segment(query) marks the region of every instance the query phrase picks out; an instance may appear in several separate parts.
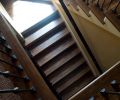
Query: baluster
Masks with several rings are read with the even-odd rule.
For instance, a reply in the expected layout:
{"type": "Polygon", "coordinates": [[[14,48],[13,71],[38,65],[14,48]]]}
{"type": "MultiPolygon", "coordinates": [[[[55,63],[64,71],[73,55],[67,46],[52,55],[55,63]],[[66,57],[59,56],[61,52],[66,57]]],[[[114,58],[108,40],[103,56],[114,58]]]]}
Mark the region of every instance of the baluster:
{"type": "Polygon", "coordinates": [[[108,3],[107,11],[111,5],[112,4],[114,0],[111,0],[109,4],[108,3]]]}
{"type": "Polygon", "coordinates": [[[99,2],[101,0],[98,0],[96,4],[97,7],[100,7],[99,2]]]}
{"type": "Polygon", "coordinates": [[[6,44],[4,45],[6,52],[10,53],[12,49],[10,46],[11,45],[6,44]]]}
{"type": "Polygon", "coordinates": [[[37,90],[33,87],[32,87],[29,89],[21,89],[18,87],[16,87],[12,89],[8,89],[0,90],[0,94],[7,93],[17,93],[15,94],[19,93],[23,93],[26,92],[35,93],[36,91],[37,90]]]}
{"type": "Polygon", "coordinates": [[[89,0],[82,0],[88,5],[89,5],[89,0]]]}
{"type": "Polygon", "coordinates": [[[16,55],[12,55],[11,58],[12,62],[16,62],[17,60],[17,59],[16,55]]]}
{"type": "Polygon", "coordinates": [[[8,53],[4,52],[6,51],[0,50],[0,52],[9,56],[8,53]]]}
{"type": "Polygon", "coordinates": [[[120,20],[120,14],[119,14],[117,16],[120,20]]]}
{"type": "Polygon", "coordinates": [[[93,96],[88,99],[90,100],[95,100],[94,96],[93,96]]]}
{"type": "Polygon", "coordinates": [[[120,97],[120,92],[108,91],[104,88],[100,91],[100,92],[102,96],[106,98],[107,97],[108,99],[108,95],[119,95],[120,97]]]}
{"type": "Polygon", "coordinates": [[[11,58],[12,62],[16,62],[17,60],[17,59],[16,55],[12,54],[14,55],[11,55],[2,50],[0,50],[1,53],[5,54],[11,58]]]}
{"type": "Polygon", "coordinates": [[[68,0],[67,2],[67,6],[70,6],[71,0],[68,0]]]}
{"type": "Polygon", "coordinates": [[[0,43],[5,43],[5,41],[6,41],[4,36],[0,35],[0,43]]]}
{"type": "Polygon", "coordinates": [[[86,4],[89,5],[89,0],[86,0],[86,4]]]}
{"type": "Polygon", "coordinates": [[[117,13],[117,8],[119,7],[120,1],[120,0],[119,0],[115,8],[113,9],[112,10],[113,13],[117,13]]]}
{"type": "Polygon", "coordinates": [[[114,80],[112,82],[111,80],[111,85],[115,91],[118,91],[116,92],[120,91],[119,85],[120,84],[116,82],[118,81],[114,80]]]}
{"type": "Polygon", "coordinates": [[[108,96],[107,92],[105,88],[104,88],[100,90],[101,95],[106,99],[109,99],[108,96]]]}
{"type": "Polygon", "coordinates": [[[103,12],[104,3],[105,5],[105,0],[103,0],[103,2],[100,8],[103,12]]]}
{"type": "Polygon", "coordinates": [[[4,72],[0,71],[0,75],[2,75],[6,77],[13,77],[19,79],[21,79],[25,81],[29,81],[30,80],[29,77],[25,76],[24,77],[20,77],[14,74],[10,73],[10,71],[6,71],[4,72]]]}
{"type": "Polygon", "coordinates": [[[89,3],[94,3],[94,0],[90,0],[92,1],[89,3]]]}
{"type": "Polygon", "coordinates": [[[23,66],[20,64],[16,66],[16,67],[19,72],[23,71],[23,66]]]}

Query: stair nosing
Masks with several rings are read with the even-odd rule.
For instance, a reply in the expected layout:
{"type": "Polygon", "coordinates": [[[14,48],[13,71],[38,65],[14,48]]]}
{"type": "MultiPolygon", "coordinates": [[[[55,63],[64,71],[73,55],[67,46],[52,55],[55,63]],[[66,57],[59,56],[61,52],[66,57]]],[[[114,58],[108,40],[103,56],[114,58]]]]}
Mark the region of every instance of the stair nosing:
{"type": "Polygon", "coordinates": [[[35,52],[35,49],[37,51],[37,49],[41,48],[41,46],[48,42],[51,41],[51,39],[55,37],[55,35],[38,46],[31,50],[31,53],[33,57],[34,57],[43,51],[46,50],[49,47],[55,44],[56,42],[60,41],[60,39],[64,38],[66,36],[70,33],[67,31],[67,29],[66,30],[64,29],[63,31],[61,31],[60,32],[56,34],[57,36],[58,34],[65,34],[58,39],[54,41],[52,41],[52,43],[50,43],[49,45],[40,50],[41,51],[35,52]],[[65,32],[65,33],[62,33],[62,32],[65,32]],[[32,52],[33,52],[33,53],[32,52]],[[35,52],[35,53],[34,52],[35,52]]]}
{"type": "MultiPolygon", "coordinates": [[[[65,61],[62,65],[55,67],[57,68],[52,71],[48,73],[46,69],[45,73],[47,77],[50,75],[62,66],[68,62],[80,53],[80,51],[78,51],[78,53],[73,56],[72,57],[68,59],[68,57],[69,55],[66,56],[67,60],[63,60],[65,61]]],[[[50,70],[50,69],[49,68],[49,70],[50,70]]]]}
{"type": "MultiPolygon", "coordinates": [[[[59,55],[70,47],[74,44],[76,43],[72,39],[70,40],[71,44],[67,47],[64,48],[63,50],[60,51],[59,53],[56,54],[55,56],[50,59],[42,64],[40,64],[38,63],[39,66],[43,66],[44,64],[52,60],[54,58],[59,55]]],[[[60,49],[60,47],[63,47],[61,46],[58,48],[57,49],[60,49]]],[[[56,49],[55,49],[56,50],[56,49]]],[[[38,62],[38,61],[37,62],[38,62]]]]}
{"type": "Polygon", "coordinates": [[[82,58],[80,61],[82,62],[77,66],[73,68],[73,70],[68,73],[62,77],[60,77],[62,78],[58,80],[53,82],[51,81],[49,81],[53,84],[51,85],[54,85],[60,81],[71,73],[72,73],[72,71],[73,71],[80,66],[82,66],[85,62],[86,61],[82,58]]]}
{"type": "Polygon", "coordinates": [[[44,27],[30,35],[29,37],[25,38],[25,42],[26,40],[25,45],[27,47],[28,47],[36,41],[38,40],[45,35],[48,34],[58,27],[59,27],[63,24],[64,24],[63,20],[60,18],[55,20],[54,20],[48,24],[44,26],[44,27]],[[48,30],[45,30],[45,28],[50,27],[48,26],[52,26],[50,25],[55,23],[58,23],[52,27],[48,30]],[[43,32],[42,33],[41,35],[39,34],[39,36],[33,39],[30,38],[33,38],[37,33],[37,36],[39,32],[40,33],[40,31],[45,31],[43,32]],[[29,42],[26,41],[30,40],[29,41],[29,42]]]}
{"type": "MultiPolygon", "coordinates": [[[[58,91],[56,92],[61,93],[65,90],[75,82],[77,81],[85,75],[90,71],[89,67],[86,68],[81,71],[84,73],[80,74],[79,78],[77,78],[77,79],[73,81],[68,85],[62,89],[60,89],[60,88],[56,90],[58,91]]],[[[79,75],[78,73],[76,76],[79,75]]],[[[68,80],[66,83],[67,85],[68,80]]],[[[74,77],[75,77],[75,76],[74,75],[74,77]]],[[[73,77],[72,76],[72,78],[73,78],[73,77]]]]}

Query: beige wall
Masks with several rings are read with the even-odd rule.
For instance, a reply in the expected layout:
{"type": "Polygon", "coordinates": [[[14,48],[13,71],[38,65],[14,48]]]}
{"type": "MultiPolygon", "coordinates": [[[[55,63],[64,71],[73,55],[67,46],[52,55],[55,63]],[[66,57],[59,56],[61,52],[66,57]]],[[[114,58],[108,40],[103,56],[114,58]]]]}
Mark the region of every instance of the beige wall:
{"type": "Polygon", "coordinates": [[[71,12],[72,16],[75,18],[76,22],[85,38],[91,49],[94,55],[101,66],[102,69],[105,70],[109,68],[113,65],[118,61],[120,60],[120,38],[103,29],[99,27],[87,20],[82,17],[79,16],[75,13],[71,12]]]}

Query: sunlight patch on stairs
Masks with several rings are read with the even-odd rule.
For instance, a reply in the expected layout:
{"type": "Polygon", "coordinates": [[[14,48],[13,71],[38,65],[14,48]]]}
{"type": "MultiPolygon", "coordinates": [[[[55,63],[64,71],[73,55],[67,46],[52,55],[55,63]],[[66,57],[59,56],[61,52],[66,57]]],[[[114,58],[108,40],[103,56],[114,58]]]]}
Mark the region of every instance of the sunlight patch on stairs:
{"type": "Polygon", "coordinates": [[[52,13],[54,12],[55,8],[51,5],[49,4],[39,3],[27,1],[16,1],[15,3],[14,1],[13,8],[13,20],[16,26],[17,28],[18,26],[19,31],[22,32],[38,22],[38,21],[42,20],[47,16],[48,16],[52,13]]]}

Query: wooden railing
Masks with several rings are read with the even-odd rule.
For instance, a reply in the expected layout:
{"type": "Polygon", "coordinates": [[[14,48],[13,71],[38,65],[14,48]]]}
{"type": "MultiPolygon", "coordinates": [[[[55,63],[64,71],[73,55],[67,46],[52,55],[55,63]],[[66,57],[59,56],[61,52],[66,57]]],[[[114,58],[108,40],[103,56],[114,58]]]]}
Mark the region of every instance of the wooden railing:
{"type": "Polygon", "coordinates": [[[68,7],[70,3],[76,10],[76,11],[80,10],[78,9],[78,5],[84,12],[89,18],[90,16],[90,11],[95,15],[102,24],[105,24],[105,20],[104,22],[105,17],[115,26],[118,31],[120,31],[120,1],[118,0],[67,0],[63,1],[67,3],[66,4],[68,7]]]}
{"type": "Polygon", "coordinates": [[[6,39],[2,34],[1,32],[0,34],[0,82],[1,80],[0,85],[0,95],[2,100],[4,100],[7,95],[3,95],[5,94],[9,94],[9,96],[13,99],[18,99],[19,97],[24,100],[27,98],[30,100],[36,100],[38,97],[35,96],[36,89],[35,88],[31,82],[31,80],[28,76],[23,68],[23,67],[19,61],[18,58],[13,51],[11,47],[8,43],[6,39]],[[13,95],[14,94],[16,95],[13,95]],[[20,95],[17,95],[18,94],[20,95]]]}
{"type": "Polygon", "coordinates": [[[120,98],[120,79],[119,75],[120,71],[120,61],[113,66],[107,71],[105,72],[92,82],[76,94],[72,97],[71,96],[70,100],[119,100],[120,98]]]}
{"type": "Polygon", "coordinates": [[[1,36],[0,38],[1,42],[0,42],[4,48],[4,50],[0,50],[0,54],[1,53],[5,55],[4,57],[6,58],[0,58],[0,64],[2,63],[10,67],[9,70],[1,71],[0,74],[1,75],[8,78],[14,78],[13,81],[14,84],[21,83],[16,87],[20,87],[18,88],[15,87],[17,86],[10,88],[0,89],[0,95],[6,93],[20,93],[21,97],[24,98],[23,100],[27,99],[32,100],[36,100],[42,98],[43,100],[47,100],[51,99],[52,100],[56,100],[56,97],[49,88],[39,72],[38,71],[28,55],[23,47],[19,41],[16,35],[16,31],[13,28],[9,23],[5,17],[1,14],[0,15],[0,28],[1,36]],[[13,69],[17,71],[18,72],[14,73],[10,70],[13,69]],[[20,80],[18,81],[14,81],[14,79],[16,80],[20,80]],[[22,87],[22,85],[24,86],[26,87],[22,87]],[[10,53],[11,55],[7,54],[10,53]],[[25,83],[25,85],[22,84],[25,83]],[[13,53],[14,51],[14,55],[13,53]],[[32,91],[32,95],[31,93],[32,91]],[[7,44],[8,43],[10,44],[7,44]],[[25,95],[26,94],[28,95],[25,95]]]}

